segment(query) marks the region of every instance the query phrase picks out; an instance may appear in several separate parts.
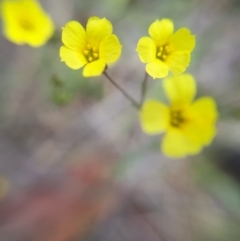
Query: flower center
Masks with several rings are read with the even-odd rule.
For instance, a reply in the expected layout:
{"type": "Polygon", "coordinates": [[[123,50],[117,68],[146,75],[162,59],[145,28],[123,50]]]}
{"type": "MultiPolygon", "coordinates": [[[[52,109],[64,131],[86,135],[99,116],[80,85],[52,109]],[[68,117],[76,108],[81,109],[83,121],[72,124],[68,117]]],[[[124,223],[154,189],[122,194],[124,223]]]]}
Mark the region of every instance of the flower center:
{"type": "Polygon", "coordinates": [[[179,126],[185,122],[185,119],[183,115],[183,112],[179,110],[172,110],[171,113],[171,120],[170,122],[173,127],[181,127],[179,126]]]}
{"type": "Polygon", "coordinates": [[[85,50],[84,49],[83,53],[86,57],[86,58],[89,63],[91,62],[99,59],[99,56],[98,51],[96,47],[93,47],[89,44],[87,44],[85,50]]]}
{"type": "Polygon", "coordinates": [[[158,47],[157,48],[156,54],[156,58],[161,59],[159,60],[165,61],[167,57],[169,54],[170,50],[168,45],[166,43],[166,45],[158,47]]]}
{"type": "Polygon", "coordinates": [[[19,21],[22,28],[27,31],[32,31],[35,27],[33,23],[27,19],[20,19],[20,21],[19,21]]]}

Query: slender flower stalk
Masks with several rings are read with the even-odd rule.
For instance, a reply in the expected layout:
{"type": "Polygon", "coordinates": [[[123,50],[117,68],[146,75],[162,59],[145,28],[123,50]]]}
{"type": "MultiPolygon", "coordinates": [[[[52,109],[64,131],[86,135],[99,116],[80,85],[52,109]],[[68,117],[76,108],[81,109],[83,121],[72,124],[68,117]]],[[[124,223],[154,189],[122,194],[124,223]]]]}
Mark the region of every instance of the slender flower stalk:
{"type": "Polygon", "coordinates": [[[143,101],[144,101],[147,90],[147,84],[148,78],[149,76],[147,72],[145,72],[145,74],[144,79],[142,83],[141,94],[141,100],[140,101],[142,107],[143,101]]]}
{"type": "Polygon", "coordinates": [[[103,72],[103,73],[110,82],[125,96],[132,104],[136,109],[140,109],[141,105],[128,94],[122,87],[118,84],[108,75],[106,71],[103,72]]]}

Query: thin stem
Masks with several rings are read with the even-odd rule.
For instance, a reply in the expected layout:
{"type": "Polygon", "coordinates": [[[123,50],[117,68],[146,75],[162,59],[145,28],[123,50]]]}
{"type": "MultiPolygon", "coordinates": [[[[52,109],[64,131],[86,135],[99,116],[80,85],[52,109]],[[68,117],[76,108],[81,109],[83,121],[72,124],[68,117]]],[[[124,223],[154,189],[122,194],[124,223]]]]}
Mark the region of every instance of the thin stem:
{"type": "Polygon", "coordinates": [[[145,74],[144,79],[142,83],[141,96],[141,100],[140,101],[142,107],[143,101],[144,101],[147,89],[147,86],[148,74],[146,71],[145,74]]]}
{"type": "Polygon", "coordinates": [[[120,86],[108,75],[106,71],[103,72],[103,73],[110,82],[125,96],[132,104],[136,109],[140,109],[141,105],[130,96],[124,89],[120,86]]]}

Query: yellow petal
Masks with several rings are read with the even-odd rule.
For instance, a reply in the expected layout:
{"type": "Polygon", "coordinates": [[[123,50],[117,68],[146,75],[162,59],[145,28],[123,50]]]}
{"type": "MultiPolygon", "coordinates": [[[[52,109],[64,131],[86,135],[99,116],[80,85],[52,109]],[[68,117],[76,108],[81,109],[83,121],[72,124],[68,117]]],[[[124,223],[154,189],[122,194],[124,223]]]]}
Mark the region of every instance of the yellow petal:
{"type": "Polygon", "coordinates": [[[105,18],[99,19],[101,18],[95,17],[90,17],[87,23],[86,29],[87,37],[89,44],[93,47],[99,48],[98,47],[99,45],[102,40],[112,34],[112,32],[113,28],[111,22],[105,18]]]}
{"type": "Polygon", "coordinates": [[[78,69],[85,65],[87,62],[87,61],[84,55],[79,52],[68,48],[64,46],[63,45],[60,49],[60,55],[61,61],[65,62],[68,67],[72,69],[78,69]]]}
{"type": "Polygon", "coordinates": [[[19,3],[21,2],[17,2],[4,0],[3,2],[2,0],[1,8],[3,23],[3,33],[6,38],[13,43],[21,45],[25,43],[24,38],[22,31],[22,27],[20,26],[18,21],[15,17],[19,15],[19,10],[21,10],[21,6],[19,3]]]}
{"type": "Polygon", "coordinates": [[[99,57],[104,59],[107,64],[109,64],[115,62],[120,57],[121,53],[122,47],[117,37],[118,36],[111,34],[113,35],[111,35],[103,40],[100,45],[99,50],[99,57]]]}
{"type": "Polygon", "coordinates": [[[100,76],[103,72],[106,66],[106,64],[104,60],[103,59],[99,59],[97,60],[87,64],[84,68],[83,71],[83,76],[85,77],[89,77],[100,76]]]}
{"type": "Polygon", "coordinates": [[[43,17],[42,15],[42,17],[38,17],[38,19],[35,23],[35,28],[31,33],[31,34],[28,32],[26,30],[24,34],[25,38],[25,43],[26,43],[33,47],[39,47],[43,45],[50,39],[54,32],[54,26],[52,20],[47,16],[43,17]]]}
{"type": "Polygon", "coordinates": [[[40,20],[39,26],[35,33],[33,38],[29,38],[28,42],[26,39],[26,43],[27,43],[33,47],[39,47],[43,45],[51,38],[54,33],[54,30],[55,28],[51,19],[46,17],[46,18],[40,20]],[[36,33],[37,32],[39,33],[36,33]]]}
{"type": "Polygon", "coordinates": [[[176,129],[171,129],[171,130],[167,132],[165,136],[163,138],[161,146],[161,149],[164,155],[165,155],[172,158],[182,158],[188,155],[196,154],[200,152],[202,148],[202,146],[189,141],[183,134],[180,130],[176,129]]]}
{"type": "Polygon", "coordinates": [[[158,59],[155,59],[155,60],[149,63],[147,63],[146,68],[146,72],[155,79],[156,78],[163,78],[167,76],[168,74],[168,67],[165,63],[158,59]]]}
{"type": "Polygon", "coordinates": [[[180,74],[184,72],[189,65],[190,61],[190,53],[185,51],[183,52],[177,51],[179,52],[174,52],[169,55],[166,61],[166,62],[168,65],[170,70],[175,74],[180,74]]]}
{"type": "Polygon", "coordinates": [[[87,43],[86,42],[86,33],[83,27],[79,22],[75,21],[70,21],[63,27],[62,36],[62,41],[67,48],[78,51],[83,51],[87,43]]]}
{"type": "Polygon", "coordinates": [[[142,108],[140,112],[140,118],[141,124],[143,131],[147,133],[148,134],[157,134],[165,131],[167,128],[170,122],[170,114],[168,106],[160,102],[153,100],[149,100],[144,103],[142,108]]]}
{"type": "Polygon", "coordinates": [[[189,74],[183,74],[181,75],[176,75],[164,80],[163,85],[164,90],[170,101],[173,105],[190,104],[192,101],[195,95],[196,91],[196,85],[195,80],[193,76],[189,74]]]}
{"type": "Polygon", "coordinates": [[[205,145],[209,145],[212,141],[216,134],[216,127],[212,124],[205,122],[206,123],[199,121],[192,121],[184,126],[182,129],[183,135],[191,142],[197,145],[203,146],[205,145]]]}
{"type": "Polygon", "coordinates": [[[137,45],[137,49],[136,49],[138,53],[140,59],[143,63],[147,63],[153,61],[155,58],[156,60],[156,45],[153,40],[149,37],[142,37],[139,41],[137,45]]]}
{"type": "Polygon", "coordinates": [[[190,52],[194,49],[196,40],[195,41],[195,36],[191,34],[190,30],[186,28],[182,28],[180,29],[174,33],[174,35],[170,38],[169,42],[169,46],[171,50],[176,51],[180,50],[181,51],[188,51],[190,52]]]}
{"type": "Polygon", "coordinates": [[[196,101],[190,106],[188,116],[189,120],[186,124],[186,125],[183,129],[184,132],[187,137],[191,140],[197,143],[201,143],[205,145],[209,145],[212,141],[216,134],[216,130],[215,125],[217,118],[218,114],[216,106],[216,104],[213,98],[209,97],[202,97],[196,101]]]}
{"type": "Polygon", "coordinates": [[[173,34],[174,29],[174,25],[171,19],[166,19],[158,20],[158,19],[150,25],[149,30],[149,34],[156,44],[157,46],[161,46],[167,43],[170,38],[173,34]]]}
{"type": "Polygon", "coordinates": [[[192,116],[193,116],[198,119],[201,118],[201,120],[203,119],[206,121],[211,122],[215,122],[218,116],[218,113],[215,100],[211,97],[202,97],[197,100],[191,105],[190,109],[192,116]]]}
{"type": "Polygon", "coordinates": [[[38,1],[32,0],[28,0],[10,1],[6,0],[2,2],[2,15],[4,26],[3,30],[5,37],[16,44],[22,44],[26,43],[34,47],[39,47],[46,43],[53,34],[54,32],[54,25],[49,15],[45,13],[38,1]]]}

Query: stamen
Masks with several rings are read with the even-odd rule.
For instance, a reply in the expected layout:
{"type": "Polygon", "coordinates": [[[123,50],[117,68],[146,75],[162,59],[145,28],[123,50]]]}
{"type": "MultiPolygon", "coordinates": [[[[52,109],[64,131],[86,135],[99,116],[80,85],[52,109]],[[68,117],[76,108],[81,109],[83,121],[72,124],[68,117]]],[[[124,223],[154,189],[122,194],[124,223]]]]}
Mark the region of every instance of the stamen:
{"type": "Polygon", "coordinates": [[[84,51],[83,49],[83,54],[85,55],[88,62],[90,62],[94,61],[98,59],[99,55],[97,47],[93,47],[92,49],[92,47],[89,43],[86,45],[86,49],[84,51]]]}
{"type": "Polygon", "coordinates": [[[156,57],[163,61],[165,61],[169,53],[169,46],[167,45],[163,46],[161,46],[157,48],[157,50],[156,57]]]}
{"type": "Polygon", "coordinates": [[[178,128],[179,127],[185,122],[185,117],[184,119],[182,111],[176,110],[175,111],[171,111],[171,125],[178,128]]]}
{"type": "Polygon", "coordinates": [[[89,51],[88,50],[84,50],[83,53],[84,55],[88,55],[89,53],[89,51]]]}
{"type": "Polygon", "coordinates": [[[34,29],[35,27],[33,23],[27,19],[23,19],[25,18],[21,19],[20,20],[20,24],[23,29],[27,31],[30,31],[34,29]]]}

